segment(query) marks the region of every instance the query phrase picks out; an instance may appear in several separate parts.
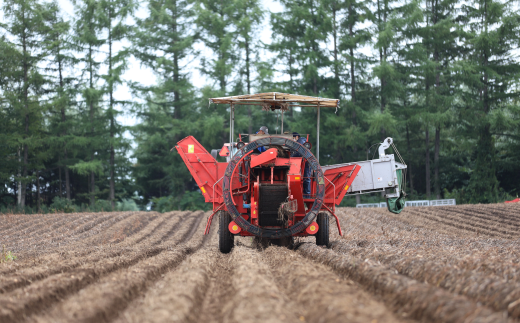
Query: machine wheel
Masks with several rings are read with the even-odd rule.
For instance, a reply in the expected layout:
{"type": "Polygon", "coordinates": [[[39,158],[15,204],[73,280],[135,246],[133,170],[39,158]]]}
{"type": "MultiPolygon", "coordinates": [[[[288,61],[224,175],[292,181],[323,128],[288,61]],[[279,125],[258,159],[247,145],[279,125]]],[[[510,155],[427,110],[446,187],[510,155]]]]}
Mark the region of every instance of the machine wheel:
{"type": "Polygon", "coordinates": [[[318,231],[316,234],[316,244],[321,246],[325,246],[328,247],[329,245],[329,217],[327,213],[322,212],[318,214],[317,219],[317,223],[319,227],[318,231]]]}
{"type": "Polygon", "coordinates": [[[229,253],[234,245],[234,236],[229,230],[228,226],[231,221],[231,217],[229,213],[224,211],[220,211],[219,218],[219,248],[222,253],[229,253]]]}

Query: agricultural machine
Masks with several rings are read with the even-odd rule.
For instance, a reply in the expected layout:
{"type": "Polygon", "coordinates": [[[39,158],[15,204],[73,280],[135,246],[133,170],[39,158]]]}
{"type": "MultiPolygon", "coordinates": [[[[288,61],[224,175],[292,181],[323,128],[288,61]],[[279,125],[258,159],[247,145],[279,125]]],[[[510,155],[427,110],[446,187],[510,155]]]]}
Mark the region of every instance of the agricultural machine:
{"type": "Polygon", "coordinates": [[[230,132],[229,143],[224,144],[222,149],[208,152],[192,135],[180,140],[175,147],[198,185],[207,203],[212,203],[213,212],[208,218],[205,234],[209,232],[214,215],[219,213],[219,247],[221,252],[228,253],[234,247],[234,236],[254,236],[263,243],[288,244],[296,237],[315,236],[317,245],[329,246],[329,215],[334,218],[340,235],[342,231],[335,209],[346,195],[382,192],[387,199],[389,211],[397,213],[404,207],[402,184],[406,165],[395,161],[393,154],[385,154],[385,150],[393,144],[392,138],[387,138],[379,145],[379,158],[360,162],[320,166],[318,158],[319,154],[320,108],[337,108],[339,100],[280,93],[254,94],[210,99],[211,104],[230,104],[230,132]],[[236,108],[243,105],[254,105],[270,111],[281,110],[281,134],[239,134],[236,141],[234,135],[234,113],[236,108]],[[305,144],[293,140],[293,135],[283,132],[283,113],[292,107],[313,108],[317,110],[316,156],[312,154],[308,135],[305,144]],[[304,184],[310,180],[310,192],[304,192],[304,184]],[[226,162],[217,162],[217,153],[226,158],[226,162]]]}

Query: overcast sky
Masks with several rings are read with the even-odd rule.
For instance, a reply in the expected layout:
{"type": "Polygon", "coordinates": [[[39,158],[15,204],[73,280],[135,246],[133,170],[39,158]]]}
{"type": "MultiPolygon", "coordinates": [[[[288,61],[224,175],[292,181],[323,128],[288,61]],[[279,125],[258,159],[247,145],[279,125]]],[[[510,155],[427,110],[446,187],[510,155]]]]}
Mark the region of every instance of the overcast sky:
{"type": "MultiPolygon", "coordinates": [[[[143,84],[151,84],[155,83],[156,78],[150,69],[141,67],[136,60],[131,59],[129,68],[124,75],[125,80],[133,82],[137,81],[143,84]]],[[[200,87],[207,84],[205,77],[200,74],[197,68],[198,60],[195,60],[193,64],[191,64],[191,75],[192,83],[200,87]]],[[[262,41],[265,43],[271,43],[271,31],[268,21],[269,23],[267,14],[260,35],[262,41]]],[[[131,100],[132,96],[127,86],[119,86],[114,96],[119,100],[131,100]]],[[[274,12],[280,12],[283,8],[276,0],[263,0],[263,5],[265,9],[274,12]]],[[[67,0],[58,0],[64,13],[71,18],[75,12],[71,1],[67,0]]],[[[120,122],[127,126],[135,124],[137,120],[129,115],[124,116],[120,116],[120,122]]],[[[146,2],[142,1],[142,5],[136,13],[136,16],[143,18],[148,14],[144,5],[146,2]]],[[[198,49],[203,50],[203,48],[198,49]]]]}

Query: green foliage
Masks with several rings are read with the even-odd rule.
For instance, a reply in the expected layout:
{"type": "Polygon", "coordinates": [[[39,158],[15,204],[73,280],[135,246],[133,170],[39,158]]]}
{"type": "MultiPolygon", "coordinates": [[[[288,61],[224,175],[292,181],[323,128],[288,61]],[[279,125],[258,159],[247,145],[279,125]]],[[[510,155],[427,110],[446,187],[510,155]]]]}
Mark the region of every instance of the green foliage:
{"type": "Polygon", "coordinates": [[[56,196],[53,200],[51,204],[49,205],[49,209],[55,212],[59,212],[70,213],[76,212],[78,208],[75,204],[74,206],[74,200],[70,200],[62,197],[56,196]]]}
{"type": "MultiPolygon", "coordinates": [[[[458,203],[496,203],[520,193],[518,182],[520,151],[520,65],[519,61],[520,16],[514,2],[498,0],[476,0],[461,4],[455,1],[281,0],[283,11],[267,14],[259,0],[214,1],[204,0],[145,0],[145,14],[134,15],[138,4],[133,0],[76,1],[73,18],[61,13],[59,3],[42,0],[7,0],[3,2],[0,31],[0,211],[25,213],[135,210],[151,203],[155,210],[208,209],[180,155],[170,149],[185,136],[192,135],[209,151],[220,148],[229,139],[229,105],[208,105],[208,98],[226,95],[278,91],[341,99],[338,111],[321,108],[320,161],[323,165],[370,159],[376,150],[369,148],[391,135],[409,167],[408,185],[412,198],[456,197],[458,203]],[[157,76],[155,84],[128,83],[125,78],[131,56],[157,76]],[[118,90],[129,84],[134,98],[131,103],[118,99],[118,90]],[[130,130],[120,123],[123,111],[138,121],[130,130]],[[260,31],[269,23],[273,38],[264,44],[260,31]],[[203,74],[202,81],[192,85],[194,68],[203,74]]],[[[281,132],[281,114],[252,106],[235,108],[235,135],[252,133],[265,124],[273,134],[281,132]]],[[[315,109],[293,107],[284,114],[284,131],[307,133],[316,153],[316,128],[318,116],[315,109]]],[[[362,196],[361,202],[377,201],[379,196],[362,196]]],[[[343,202],[351,206],[355,199],[343,202]]]]}
{"type": "Polygon", "coordinates": [[[184,194],[176,196],[161,197],[153,200],[153,210],[163,213],[164,212],[179,210],[202,210],[207,211],[211,209],[211,204],[205,203],[204,198],[200,192],[192,191],[185,191],[184,194]]]}
{"type": "Polygon", "coordinates": [[[16,260],[17,258],[12,252],[5,249],[5,246],[2,246],[2,252],[0,256],[0,263],[8,262],[16,260]]]}
{"type": "Polygon", "coordinates": [[[124,199],[120,202],[117,202],[116,206],[116,210],[119,211],[139,211],[139,208],[136,203],[135,200],[131,199],[124,199]]]}

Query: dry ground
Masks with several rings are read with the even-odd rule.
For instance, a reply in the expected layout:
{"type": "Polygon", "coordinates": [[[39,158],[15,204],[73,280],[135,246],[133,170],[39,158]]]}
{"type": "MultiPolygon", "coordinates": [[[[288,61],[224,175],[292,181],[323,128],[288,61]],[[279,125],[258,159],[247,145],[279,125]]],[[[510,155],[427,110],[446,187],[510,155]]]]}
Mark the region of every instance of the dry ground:
{"type": "Polygon", "coordinates": [[[520,204],[502,205],[408,208],[397,216],[383,209],[337,209],[345,236],[340,237],[331,221],[331,247],[327,249],[315,246],[313,238],[300,239],[295,250],[272,246],[262,251],[252,247],[251,238],[237,238],[234,250],[228,256],[218,253],[217,220],[208,236],[203,235],[207,212],[173,212],[169,213],[139,212],[28,215],[0,215],[0,244],[17,256],[16,261],[0,263],[0,322],[293,322],[518,322],[520,315],[520,204]]]}

